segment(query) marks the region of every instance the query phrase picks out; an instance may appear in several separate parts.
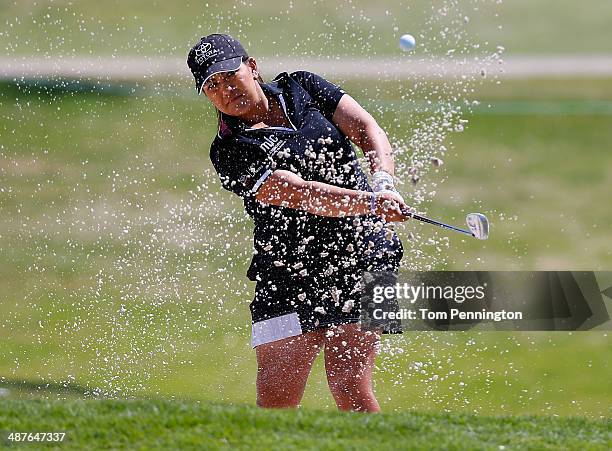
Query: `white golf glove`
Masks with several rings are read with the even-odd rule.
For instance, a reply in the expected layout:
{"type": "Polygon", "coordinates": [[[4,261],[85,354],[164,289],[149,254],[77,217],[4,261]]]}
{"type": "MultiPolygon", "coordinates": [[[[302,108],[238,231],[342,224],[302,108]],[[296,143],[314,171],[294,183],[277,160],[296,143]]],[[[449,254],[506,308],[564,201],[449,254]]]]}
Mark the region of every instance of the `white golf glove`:
{"type": "Polygon", "coordinates": [[[394,195],[401,199],[402,203],[406,203],[401,195],[396,189],[394,185],[394,180],[392,175],[384,171],[377,171],[372,174],[372,188],[375,193],[389,193],[394,195]]]}

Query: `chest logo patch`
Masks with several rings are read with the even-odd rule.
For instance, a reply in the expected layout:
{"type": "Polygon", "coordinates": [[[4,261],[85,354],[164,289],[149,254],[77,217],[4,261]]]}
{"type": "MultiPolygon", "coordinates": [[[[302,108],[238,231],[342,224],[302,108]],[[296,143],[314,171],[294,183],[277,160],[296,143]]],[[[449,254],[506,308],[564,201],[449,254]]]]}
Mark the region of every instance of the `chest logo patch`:
{"type": "Polygon", "coordinates": [[[288,141],[284,140],[280,140],[276,135],[272,135],[264,137],[264,143],[260,144],[260,148],[270,155],[274,154],[288,141]]]}

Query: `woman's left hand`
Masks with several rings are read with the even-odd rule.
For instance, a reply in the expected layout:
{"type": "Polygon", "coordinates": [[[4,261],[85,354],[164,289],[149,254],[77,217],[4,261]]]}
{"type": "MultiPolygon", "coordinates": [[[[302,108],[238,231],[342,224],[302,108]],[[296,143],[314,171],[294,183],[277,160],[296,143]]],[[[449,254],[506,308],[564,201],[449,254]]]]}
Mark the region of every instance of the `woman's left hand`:
{"type": "Polygon", "coordinates": [[[403,200],[400,195],[390,191],[382,191],[378,193],[375,193],[376,199],[374,213],[388,222],[401,222],[410,218],[403,212],[411,210],[410,208],[403,200]]]}

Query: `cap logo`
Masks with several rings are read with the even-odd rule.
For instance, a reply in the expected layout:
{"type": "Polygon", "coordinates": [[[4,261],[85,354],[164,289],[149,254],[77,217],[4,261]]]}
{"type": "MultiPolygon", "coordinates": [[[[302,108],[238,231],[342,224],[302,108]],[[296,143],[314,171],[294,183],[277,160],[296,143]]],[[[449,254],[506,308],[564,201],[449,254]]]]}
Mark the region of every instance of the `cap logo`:
{"type": "Polygon", "coordinates": [[[197,63],[201,65],[206,61],[219,53],[219,50],[213,48],[211,43],[206,42],[201,44],[197,49],[196,47],[195,55],[196,53],[195,59],[197,63]]]}

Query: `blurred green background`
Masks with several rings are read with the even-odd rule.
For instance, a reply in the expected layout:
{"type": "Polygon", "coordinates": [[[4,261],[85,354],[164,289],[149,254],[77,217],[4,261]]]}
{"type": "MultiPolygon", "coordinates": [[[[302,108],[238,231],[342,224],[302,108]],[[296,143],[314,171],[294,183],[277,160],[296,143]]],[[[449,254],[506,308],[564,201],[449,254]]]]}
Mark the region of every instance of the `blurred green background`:
{"type": "Polygon", "coordinates": [[[30,55],[34,54],[135,55],[183,55],[185,51],[200,35],[226,31],[239,38],[254,55],[285,55],[290,54],[363,56],[365,49],[379,56],[397,53],[397,40],[402,33],[428,33],[433,16],[445,15],[449,22],[456,12],[468,18],[471,35],[479,35],[479,43],[503,43],[510,52],[535,54],[608,53],[612,50],[612,32],[609,27],[612,5],[608,0],[591,0],[585,5],[568,0],[510,1],[487,0],[431,1],[424,0],[371,2],[366,0],[313,1],[309,2],[260,0],[200,1],[179,0],[175,2],[133,0],[127,1],[112,0],[101,3],[90,0],[14,1],[0,4],[0,13],[4,27],[0,42],[8,54],[30,55]]]}
{"type": "MultiPolygon", "coordinates": [[[[77,397],[97,395],[169,397],[253,403],[255,362],[250,346],[248,305],[254,286],[244,276],[251,254],[251,224],[236,197],[221,189],[208,158],[208,147],[216,130],[213,109],[194,93],[189,74],[171,81],[149,79],[106,86],[108,80],[58,87],[58,81],[4,80],[0,92],[0,397],[77,397]]],[[[459,224],[467,211],[482,210],[492,221],[492,238],[482,243],[411,222],[399,228],[409,265],[439,269],[554,270],[609,270],[612,266],[610,243],[612,168],[612,78],[600,77],[476,81],[468,98],[481,101],[462,116],[468,122],[464,132],[447,135],[445,165],[428,173],[426,181],[435,192],[422,206],[430,216],[459,224]]],[[[103,55],[183,57],[194,39],[210,31],[226,30],[242,38],[253,54],[275,56],[364,56],[398,57],[397,37],[408,30],[432,45],[423,53],[445,54],[450,42],[430,38],[447,25],[431,16],[468,17],[457,47],[469,53],[473,41],[493,50],[500,44],[512,54],[611,54],[610,1],[589,1],[589,7],[565,1],[376,2],[194,2],[174,3],[129,1],[99,4],[91,1],[17,2],[0,4],[3,27],[0,41],[6,57],[44,59],[103,55]]],[[[527,413],[610,417],[612,348],[608,332],[552,333],[472,333],[407,333],[400,337],[386,337],[376,373],[376,391],[384,409],[463,410],[492,414],[527,413]]],[[[433,82],[343,79],[336,81],[367,108],[396,142],[405,141],[428,114],[418,110],[433,82]]],[[[319,359],[306,392],[304,406],[333,408],[319,359]]],[[[415,188],[407,184],[400,189],[410,198],[415,188]]],[[[408,163],[410,153],[398,155],[398,163],[408,163]]]]}

